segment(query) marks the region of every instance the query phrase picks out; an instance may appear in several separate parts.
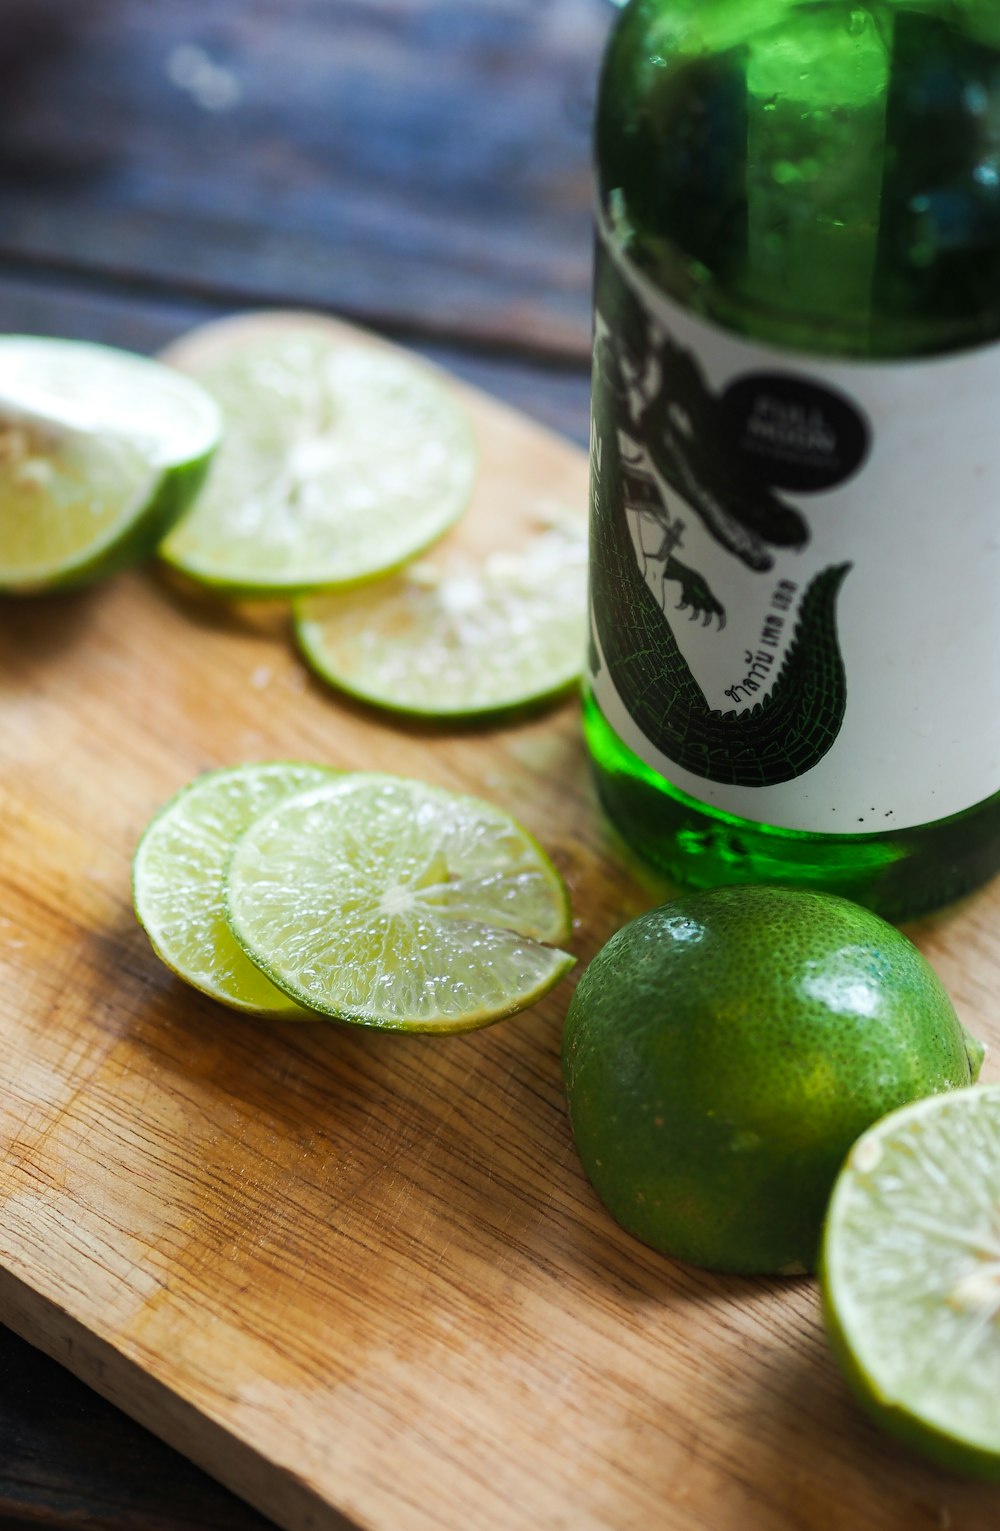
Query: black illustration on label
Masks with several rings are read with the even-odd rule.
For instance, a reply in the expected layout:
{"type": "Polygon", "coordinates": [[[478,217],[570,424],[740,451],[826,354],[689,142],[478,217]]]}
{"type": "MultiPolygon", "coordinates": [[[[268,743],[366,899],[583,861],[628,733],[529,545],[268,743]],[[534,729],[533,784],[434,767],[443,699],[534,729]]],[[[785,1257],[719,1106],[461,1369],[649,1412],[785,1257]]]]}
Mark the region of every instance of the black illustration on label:
{"type": "MultiPolygon", "coordinates": [[[[846,682],[836,629],[836,598],[850,565],[828,566],[812,579],[801,598],[795,627],[773,679],[766,647],[747,651],[747,673],[725,692],[742,710],[710,708],[676,640],[667,611],[672,606],[718,631],[726,622],[725,608],[701,573],[681,557],[686,523],[663,488],[667,485],[720,546],[755,574],[773,569],[775,548],[799,549],[809,540],[806,519],[773,490],[781,476],[766,477],[758,459],[748,472],[744,450],[732,450],[734,421],[744,424],[749,389],[717,395],[708,387],[697,360],[650,316],[605,254],[599,249],[596,288],[592,435],[591,594],[594,623],[610,678],[638,728],[661,753],[696,776],[729,785],[770,786],[801,776],[823,758],[841,729],[846,703],[846,682]],[[630,530],[629,521],[655,529],[656,545],[640,552],[630,530]],[[679,585],[679,602],[656,598],[666,583],[679,585]],[[765,679],[770,688],[759,702],[751,697],[765,679]]],[[[808,393],[779,398],[807,411],[786,421],[790,433],[818,433],[825,418],[808,393]]],[[[861,446],[841,419],[842,463],[853,473],[867,449],[867,430],[862,426],[861,446]]]]}

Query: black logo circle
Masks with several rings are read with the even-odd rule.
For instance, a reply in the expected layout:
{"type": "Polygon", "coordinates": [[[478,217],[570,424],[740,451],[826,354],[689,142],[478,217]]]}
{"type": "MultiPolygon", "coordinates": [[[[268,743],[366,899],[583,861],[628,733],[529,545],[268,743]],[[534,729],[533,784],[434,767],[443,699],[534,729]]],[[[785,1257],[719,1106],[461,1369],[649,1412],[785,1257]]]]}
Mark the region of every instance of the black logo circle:
{"type": "Polygon", "coordinates": [[[855,474],[870,450],[870,427],[858,407],[841,394],[792,374],[756,373],[737,378],[725,391],[721,403],[730,446],[747,474],[771,486],[806,492],[816,492],[833,488],[855,474]]]}

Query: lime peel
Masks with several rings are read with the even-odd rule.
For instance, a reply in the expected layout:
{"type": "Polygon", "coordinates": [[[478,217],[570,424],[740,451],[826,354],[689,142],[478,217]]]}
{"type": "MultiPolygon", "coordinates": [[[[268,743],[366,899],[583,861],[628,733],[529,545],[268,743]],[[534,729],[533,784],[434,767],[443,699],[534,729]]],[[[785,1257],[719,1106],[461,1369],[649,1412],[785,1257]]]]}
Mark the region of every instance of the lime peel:
{"type": "Polygon", "coordinates": [[[295,631],[299,646],[310,667],[333,686],[368,703],[404,713],[435,718],[485,717],[556,697],[575,684],[581,672],[586,646],[586,542],[582,529],[565,522],[536,533],[514,550],[495,550],[479,561],[460,553],[440,554],[418,562],[396,575],[347,594],[309,597],[295,605],[295,631]]]}
{"type": "Polygon", "coordinates": [[[331,768],[299,762],[275,761],[251,763],[209,771],[176,793],[148,823],[133,857],[132,884],[135,913],[159,959],[185,982],[219,1002],[248,1014],[286,1019],[311,1018],[270,983],[233,940],[222,910],[223,869],[236,836],[259,814],[282,797],[326,781],[334,774],[331,768]]]}
{"type": "Polygon", "coordinates": [[[595,957],[577,984],[564,1027],[563,1066],[574,1136],[583,1166],[608,1210],[629,1231],[659,1250],[695,1264],[749,1274],[815,1268],[829,1193],[852,1142],[874,1121],[905,1101],[969,1084],[977,1057],[938,976],[906,936],[870,912],[833,895],[749,886],[686,895],[623,926],[595,957]]]}
{"type": "Polygon", "coordinates": [[[92,438],[51,422],[32,420],[20,412],[0,418],[0,588],[10,593],[30,594],[77,581],[93,569],[100,569],[109,550],[117,548],[157,495],[159,476],[144,457],[127,442],[105,438],[92,438]]]}
{"type": "Polygon", "coordinates": [[[834,1187],[826,1222],[820,1268],[824,1316],[831,1347],[856,1397],[879,1424],[913,1449],[946,1468],[974,1477],[1000,1482],[1000,1085],[982,1085],[931,1097],[894,1111],[870,1128],[853,1147],[834,1187]]]}
{"type": "Polygon", "coordinates": [[[23,595],[75,586],[103,577],[150,554],[198,490],[219,437],[220,423],[217,407],[197,385],[155,361],[91,343],[26,336],[1,336],[0,341],[0,590],[23,595]]]}

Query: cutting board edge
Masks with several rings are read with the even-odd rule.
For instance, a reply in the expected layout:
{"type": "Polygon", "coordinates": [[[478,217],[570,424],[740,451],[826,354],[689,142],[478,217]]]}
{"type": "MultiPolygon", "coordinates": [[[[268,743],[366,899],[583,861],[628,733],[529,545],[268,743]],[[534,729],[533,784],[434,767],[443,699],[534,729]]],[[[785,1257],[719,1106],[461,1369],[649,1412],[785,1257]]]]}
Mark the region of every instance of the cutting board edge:
{"type": "Polygon", "coordinates": [[[277,1464],[259,1453],[237,1433],[216,1422],[210,1415],[75,1317],[59,1303],[35,1288],[0,1262],[0,1321],[136,1422],[285,1531],[366,1531],[364,1523],[348,1517],[321,1497],[290,1469],[275,1471],[277,1464]]]}

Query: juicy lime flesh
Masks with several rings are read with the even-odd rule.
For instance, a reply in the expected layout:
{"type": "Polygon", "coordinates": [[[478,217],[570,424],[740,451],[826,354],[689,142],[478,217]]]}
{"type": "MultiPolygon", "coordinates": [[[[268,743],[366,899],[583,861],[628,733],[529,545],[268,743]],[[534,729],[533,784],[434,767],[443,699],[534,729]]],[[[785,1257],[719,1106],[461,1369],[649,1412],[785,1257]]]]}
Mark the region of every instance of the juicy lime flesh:
{"type": "Polygon", "coordinates": [[[464,415],[429,370],[406,356],[338,343],[308,329],[244,342],[199,370],[199,378],[222,406],[226,435],[202,495],[162,546],[163,557],[192,577],[225,589],[277,593],[357,583],[398,566],[431,544],[452,524],[467,504],[475,472],[475,451],[464,415]]]}
{"type": "Polygon", "coordinates": [[[220,420],[216,404],[196,383],[156,361],[121,350],[87,342],[12,335],[0,337],[0,401],[16,401],[27,411],[92,436],[111,436],[130,443],[155,467],[170,468],[196,461],[210,454],[219,440],[220,420]]]}
{"type": "Polygon", "coordinates": [[[301,649],[311,666],[334,685],[376,705],[432,716],[471,716],[518,706],[566,689],[580,675],[586,640],[586,544],[583,534],[555,527],[529,539],[517,552],[495,552],[478,565],[462,561],[417,563],[397,576],[343,594],[308,598],[297,604],[296,629],[301,649]]]}
{"type": "Polygon", "coordinates": [[[603,1202],[624,1227],[658,1249],[711,1268],[749,1272],[790,1272],[814,1267],[826,1203],[838,1169],[857,1135],[891,1108],[921,1096],[966,1085],[975,1075],[982,1054],[969,1041],[937,976],[911,942],[876,916],[832,895],[739,887],[689,895],[637,919],[616,934],[584,972],[571,1003],[564,1032],[563,1065],[573,1130],[583,1166],[603,1202]]]}
{"type": "Polygon", "coordinates": [[[132,872],[136,913],[160,959],[188,983],[220,1002],[250,1013],[294,1017],[300,1009],[251,962],[233,938],[222,909],[222,874],[234,841],[256,817],[284,797],[326,781],[333,774],[325,767],[293,762],[261,762],[209,772],[181,792],[150,822],[137,848],[132,872]]]}
{"type": "Polygon", "coordinates": [[[834,1345],[859,1395],[882,1424],[944,1464],[982,1476],[1000,1478],[1000,1086],[980,1086],[918,1103],[893,1113],[858,1140],[836,1184],[824,1238],[822,1281],[825,1307],[834,1345]]]}
{"type": "Polygon", "coordinates": [[[572,959],[551,945],[568,937],[568,903],[562,880],[535,841],[501,810],[485,802],[402,778],[360,772],[282,803],[255,822],[236,844],[227,872],[226,912],[237,939],[274,982],[299,1003],[344,1020],[388,1028],[441,1031],[471,1029],[520,1010],[541,996],[570,967],[572,959]]]}
{"type": "Polygon", "coordinates": [[[114,544],[152,498],[159,478],[141,451],[124,439],[92,437],[43,422],[5,416],[0,410],[0,588],[27,591],[86,564],[114,544]]]}

